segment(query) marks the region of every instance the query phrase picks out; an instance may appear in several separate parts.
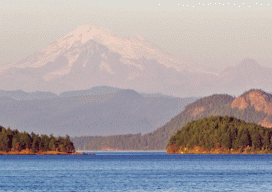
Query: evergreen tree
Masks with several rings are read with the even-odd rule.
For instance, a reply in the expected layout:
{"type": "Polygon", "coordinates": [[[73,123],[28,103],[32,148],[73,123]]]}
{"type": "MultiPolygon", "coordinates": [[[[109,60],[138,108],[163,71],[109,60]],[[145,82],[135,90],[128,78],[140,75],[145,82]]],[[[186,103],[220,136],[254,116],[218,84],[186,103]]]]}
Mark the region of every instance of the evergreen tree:
{"type": "Polygon", "coordinates": [[[50,137],[49,146],[49,150],[51,151],[55,151],[56,149],[56,139],[51,133],[50,137]]]}
{"type": "Polygon", "coordinates": [[[263,138],[263,146],[265,150],[266,150],[270,149],[269,145],[270,143],[269,139],[269,135],[268,132],[265,132],[265,134],[263,138]]]}
{"type": "Polygon", "coordinates": [[[6,151],[4,152],[10,151],[9,142],[10,144],[10,138],[9,138],[7,133],[4,129],[4,132],[3,130],[1,134],[0,132],[0,147],[1,151],[6,151]]]}

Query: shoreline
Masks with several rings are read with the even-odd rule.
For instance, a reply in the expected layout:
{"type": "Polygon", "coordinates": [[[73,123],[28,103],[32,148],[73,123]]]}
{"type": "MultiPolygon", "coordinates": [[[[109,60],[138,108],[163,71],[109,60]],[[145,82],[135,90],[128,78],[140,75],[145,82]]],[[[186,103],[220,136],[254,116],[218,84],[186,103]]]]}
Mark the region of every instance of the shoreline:
{"type": "Polygon", "coordinates": [[[44,151],[32,152],[32,150],[28,149],[24,150],[18,151],[7,151],[9,152],[0,151],[0,155],[96,155],[93,153],[76,152],[66,152],[50,151],[44,151]]]}
{"type": "Polygon", "coordinates": [[[190,148],[178,146],[178,147],[173,144],[174,145],[168,146],[166,154],[202,154],[213,154],[232,155],[245,155],[264,154],[272,154],[272,153],[270,153],[266,150],[262,150],[256,151],[251,147],[247,146],[247,147],[240,148],[236,150],[232,149],[226,149],[225,147],[211,148],[211,150],[208,150],[202,147],[196,146],[190,148]]]}
{"type": "Polygon", "coordinates": [[[168,150],[78,150],[81,152],[165,152],[168,150]]]}

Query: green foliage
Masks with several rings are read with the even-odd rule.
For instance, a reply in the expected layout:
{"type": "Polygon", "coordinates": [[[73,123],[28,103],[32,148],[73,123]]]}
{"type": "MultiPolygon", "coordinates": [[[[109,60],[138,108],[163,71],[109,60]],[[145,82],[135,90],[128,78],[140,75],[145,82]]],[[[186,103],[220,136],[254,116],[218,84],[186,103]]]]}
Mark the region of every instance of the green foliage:
{"type": "Polygon", "coordinates": [[[34,152],[43,151],[54,151],[56,150],[62,152],[74,152],[75,150],[73,143],[70,141],[70,137],[68,135],[64,138],[65,137],[59,137],[57,138],[52,135],[51,134],[49,138],[47,135],[43,135],[39,136],[38,134],[33,133],[29,134],[25,132],[22,133],[17,130],[12,130],[9,128],[7,129],[1,126],[0,127],[0,151],[4,151],[7,152],[12,150],[15,151],[20,151],[26,149],[30,149],[34,152]]]}
{"type": "Polygon", "coordinates": [[[194,146],[201,146],[209,150],[212,148],[220,147],[224,147],[228,149],[240,149],[241,152],[243,152],[243,148],[247,146],[252,147],[257,151],[262,149],[265,150],[270,150],[272,144],[270,139],[272,134],[272,130],[252,123],[246,123],[245,121],[237,119],[233,117],[227,116],[212,116],[207,118],[203,118],[196,121],[192,121],[188,123],[174,134],[174,135],[169,138],[168,146],[174,144],[178,146],[190,148],[194,146]],[[204,138],[201,141],[196,138],[204,138]]]}
{"type": "Polygon", "coordinates": [[[9,151],[10,149],[10,137],[7,133],[5,128],[2,127],[2,130],[0,134],[0,150],[3,151],[9,151]]]}

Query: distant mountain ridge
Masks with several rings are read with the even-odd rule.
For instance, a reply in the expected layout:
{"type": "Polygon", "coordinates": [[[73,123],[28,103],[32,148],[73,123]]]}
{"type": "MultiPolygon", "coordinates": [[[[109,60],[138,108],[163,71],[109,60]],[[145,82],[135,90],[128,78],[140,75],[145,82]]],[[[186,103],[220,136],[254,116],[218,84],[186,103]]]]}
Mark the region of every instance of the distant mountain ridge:
{"type": "Polygon", "coordinates": [[[4,97],[11,98],[17,100],[35,100],[35,99],[39,100],[48,99],[56,98],[59,97],[55,94],[50,92],[42,92],[38,91],[34,92],[25,92],[21,90],[12,91],[8,91],[0,90],[0,98],[4,97]]]}
{"type": "MultiPolygon", "coordinates": [[[[56,98],[70,97],[74,97],[92,95],[102,95],[112,93],[116,93],[123,89],[118,88],[114,87],[104,86],[95,86],[97,87],[92,87],[91,89],[75,91],[68,91],[60,93],[60,95],[57,95],[53,93],[49,92],[43,92],[39,91],[31,92],[27,92],[20,90],[8,91],[4,90],[0,90],[0,98],[7,97],[7,98],[11,98],[17,100],[40,100],[56,98]]],[[[160,93],[138,93],[140,94],[144,97],[162,97],[175,98],[175,97],[168,95],[164,95],[160,93]]]]}
{"type": "Polygon", "coordinates": [[[54,94],[46,92],[39,92],[29,93],[21,91],[0,91],[0,125],[23,131],[59,135],[63,136],[67,134],[71,136],[90,135],[107,135],[131,133],[146,133],[154,130],[158,127],[164,124],[181,111],[188,103],[193,102],[197,98],[176,98],[163,95],[157,96],[144,96],[133,90],[125,90],[112,87],[95,87],[88,90],[65,92],[58,96],[54,94]]]}
{"type": "Polygon", "coordinates": [[[73,141],[77,147],[87,150],[100,150],[105,149],[128,150],[165,150],[166,145],[170,137],[174,134],[176,130],[181,129],[187,122],[211,116],[223,116],[228,115],[243,120],[248,123],[253,123],[262,125],[262,126],[270,128],[272,124],[272,107],[271,109],[272,101],[272,95],[261,90],[253,89],[236,98],[229,95],[217,94],[199,99],[192,103],[187,105],[183,111],[171,119],[171,120],[161,127],[150,133],[143,135],[120,135],[104,137],[79,137],[73,138],[73,141]]]}
{"type": "Polygon", "coordinates": [[[23,90],[29,92],[41,91],[51,92],[55,94],[59,94],[63,92],[85,90],[97,86],[105,86],[116,87],[122,89],[131,89],[138,92],[153,93],[160,93],[177,97],[201,97],[217,93],[225,93],[236,95],[252,88],[256,88],[264,90],[268,92],[271,91],[272,75],[272,69],[260,66],[257,62],[251,59],[245,59],[237,66],[228,68],[220,73],[216,73],[201,66],[174,56],[164,51],[152,42],[137,35],[131,37],[121,38],[104,28],[90,25],[81,26],[58,41],[52,43],[47,47],[27,57],[16,63],[0,67],[0,89],[5,90],[23,90]]]}

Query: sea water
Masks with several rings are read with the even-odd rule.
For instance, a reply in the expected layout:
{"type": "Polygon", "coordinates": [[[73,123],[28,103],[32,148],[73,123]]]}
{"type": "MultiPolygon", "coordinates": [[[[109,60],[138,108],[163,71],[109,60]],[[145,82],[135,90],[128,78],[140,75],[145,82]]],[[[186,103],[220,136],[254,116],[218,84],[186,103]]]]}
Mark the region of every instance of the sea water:
{"type": "Polygon", "coordinates": [[[29,155],[18,155],[0,156],[0,191],[203,191],[272,191],[272,155],[168,155],[164,152],[95,152],[97,155],[58,155],[54,156],[48,155],[41,156],[29,155]]]}

